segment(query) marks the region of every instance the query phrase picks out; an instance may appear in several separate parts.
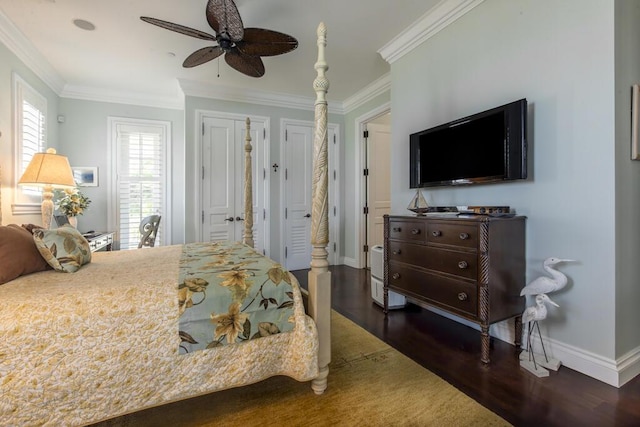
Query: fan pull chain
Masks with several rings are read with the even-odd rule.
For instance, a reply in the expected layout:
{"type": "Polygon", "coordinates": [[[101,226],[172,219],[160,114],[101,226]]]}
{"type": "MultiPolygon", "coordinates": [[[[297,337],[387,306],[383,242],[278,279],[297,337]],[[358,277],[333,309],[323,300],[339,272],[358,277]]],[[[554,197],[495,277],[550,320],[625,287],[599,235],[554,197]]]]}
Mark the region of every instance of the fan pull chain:
{"type": "Polygon", "coordinates": [[[217,77],[220,78],[220,58],[219,56],[217,62],[218,68],[218,72],[217,77]]]}

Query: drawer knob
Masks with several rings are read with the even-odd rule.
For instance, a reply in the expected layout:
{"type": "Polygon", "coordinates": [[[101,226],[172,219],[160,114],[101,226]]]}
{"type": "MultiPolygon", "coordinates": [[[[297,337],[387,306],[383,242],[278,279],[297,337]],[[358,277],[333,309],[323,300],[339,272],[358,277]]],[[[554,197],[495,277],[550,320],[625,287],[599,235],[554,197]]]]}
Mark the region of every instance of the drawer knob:
{"type": "Polygon", "coordinates": [[[470,234],[462,232],[464,233],[460,233],[459,237],[461,240],[465,240],[469,239],[469,235],[470,234]]]}
{"type": "Polygon", "coordinates": [[[402,249],[396,249],[398,250],[394,250],[393,253],[395,255],[400,255],[402,251],[400,250],[402,249]]]}
{"type": "Polygon", "coordinates": [[[468,268],[468,263],[465,261],[460,261],[459,263],[458,261],[458,266],[460,269],[464,269],[468,268]]]}
{"type": "Polygon", "coordinates": [[[438,237],[442,235],[442,232],[438,230],[436,230],[432,232],[432,236],[434,237],[438,237]]]}
{"type": "Polygon", "coordinates": [[[396,232],[401,232],[401,227],[393,227],[393,231],[396,232]]]}
{"type": "Polygon", "coordinates": [[[417,229],[415,228],[411,230],[411,234],[413,235],[417,235],[420,234],[420,229],[417,229]]]}
{"type": "Polygon", "coordinates": [[[464,301],[467,300],[468,297],[466,293],[462,292],[458,294],[458,298],[460,301],[464,301]]]}
{"type": "Polygon", "coordinates": [[[392,277],[395,281],[396,280],[400,278],[400,274],[396,272],[396,274],[395,272],[392,276],[392,277]]]}

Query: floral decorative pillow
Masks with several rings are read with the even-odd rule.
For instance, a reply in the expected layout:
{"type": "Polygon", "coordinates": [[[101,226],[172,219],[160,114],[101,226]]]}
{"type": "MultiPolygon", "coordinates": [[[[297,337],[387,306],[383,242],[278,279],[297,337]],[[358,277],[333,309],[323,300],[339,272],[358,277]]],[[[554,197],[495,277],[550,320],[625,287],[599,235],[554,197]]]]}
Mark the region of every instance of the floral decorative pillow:
{"type": "Polygon", "coordinates": [[[51,267],[58,271],[65,272],[75,272],[80,269],[82,265],[89,263],[91,260],[91,251],[87,240],[83,237],[81,233],[71,226],[66,225],[53,230],[36,229],[33,233],[33,237],[37,248],[42,256],[51,267]]]}

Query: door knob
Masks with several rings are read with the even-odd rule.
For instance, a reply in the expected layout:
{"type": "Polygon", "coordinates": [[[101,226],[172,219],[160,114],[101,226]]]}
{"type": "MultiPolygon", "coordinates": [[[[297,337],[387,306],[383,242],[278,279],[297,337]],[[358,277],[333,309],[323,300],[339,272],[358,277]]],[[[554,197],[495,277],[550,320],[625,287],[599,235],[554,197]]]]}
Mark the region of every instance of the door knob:
{"type": "Polygon", "coordinates": [[[237,221],[244,221],[244,219],[238,216],[234,219],[237,221]]]}
{"type": "Polygon", "coordinates": [[[307,214],[303,217],[308,218],[312,217],[311,216],[311,214],[307,214]]]}
{"type": "Polygon", "coordinates": [[[232,217],[228,217],[230,218],[225,218],[225,221],[233,222],[234,220],[234,218],[232,217]]]}

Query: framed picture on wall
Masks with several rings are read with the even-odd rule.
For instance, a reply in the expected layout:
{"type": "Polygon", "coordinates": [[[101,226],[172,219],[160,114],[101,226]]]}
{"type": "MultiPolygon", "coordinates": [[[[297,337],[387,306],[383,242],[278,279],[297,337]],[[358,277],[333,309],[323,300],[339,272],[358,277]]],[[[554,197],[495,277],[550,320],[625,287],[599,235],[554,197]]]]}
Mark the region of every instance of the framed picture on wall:
{"type": "Polygon", "coordinates": [[[76,182],[78,186],[83,187],[98,186],[98,167],[72,167],[73,175],[76,182]]]}

